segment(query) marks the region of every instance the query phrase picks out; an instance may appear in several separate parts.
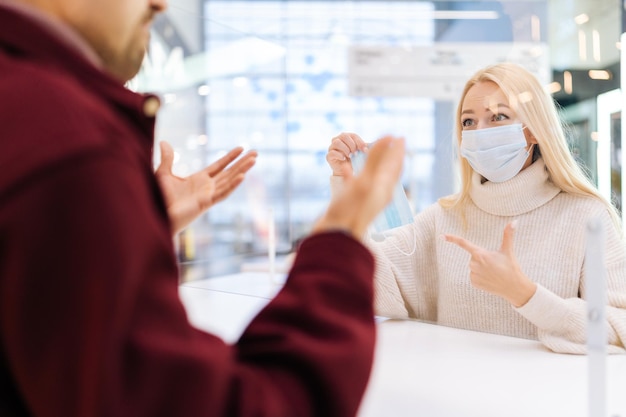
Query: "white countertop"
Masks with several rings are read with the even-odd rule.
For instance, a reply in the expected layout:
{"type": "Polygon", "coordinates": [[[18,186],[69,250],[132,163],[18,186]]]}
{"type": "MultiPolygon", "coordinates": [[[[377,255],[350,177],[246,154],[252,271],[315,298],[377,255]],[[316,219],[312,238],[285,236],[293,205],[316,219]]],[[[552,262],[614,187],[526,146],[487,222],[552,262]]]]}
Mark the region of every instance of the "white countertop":
{"type": "MultiPolygon", "coordinates": [[[[589,416],[587,405],[587,357],[552,353],[535,341],[451,328],[414,321],[387,320],[379,322],[377,348],[370,382],[359,415],[361,417],[491,417],[626,417],[626,355],[612,355],[607,358],[607,416],[589,416]]],[[[249,322],[281,288],[285,274],[278,274],[272,279],[265,273],[243,273],[187,283],[180,285],[180,294],[188,312],[190,320],[195,326],[218,335],[230,342],[235,342],[249,322]]]]}

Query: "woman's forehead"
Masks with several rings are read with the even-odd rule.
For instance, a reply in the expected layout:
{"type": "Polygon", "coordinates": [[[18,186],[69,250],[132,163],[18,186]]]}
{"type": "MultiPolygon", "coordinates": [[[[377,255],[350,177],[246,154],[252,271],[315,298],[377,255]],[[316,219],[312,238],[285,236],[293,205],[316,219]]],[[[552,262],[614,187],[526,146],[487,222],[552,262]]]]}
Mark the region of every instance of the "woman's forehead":
{"type": "Polygon", "coordinates": [[[468,91],[463,101],[462,110],[469,110],[478,111],[487,110],[495,112],[503,106],[509,106],[509,102],[506,96],[495,82],[488,81],[485,81],[474,84],[468,91]]]}

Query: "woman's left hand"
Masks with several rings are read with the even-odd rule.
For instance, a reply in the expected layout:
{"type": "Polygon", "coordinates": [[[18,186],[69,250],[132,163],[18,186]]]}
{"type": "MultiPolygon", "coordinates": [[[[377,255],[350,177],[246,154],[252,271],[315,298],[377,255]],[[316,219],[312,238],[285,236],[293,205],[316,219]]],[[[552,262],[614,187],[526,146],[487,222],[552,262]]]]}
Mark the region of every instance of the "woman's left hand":
{"type": "Polygon", "coordinates": [[[470,270],[470,279],[473,286],[503,298],[510,302],[514,307],[522,307],[533,296],[536,290],[536,284],[529,279],[521,270],[514,253],[513,239],[515,231],[516,222],[508,223],[504,230],[502,244],[498,251],[490,251],[475,245],[461,237],[453,235],[443,235],[445,240],[456,244],[471,255],[469,266],[470,270]]]}

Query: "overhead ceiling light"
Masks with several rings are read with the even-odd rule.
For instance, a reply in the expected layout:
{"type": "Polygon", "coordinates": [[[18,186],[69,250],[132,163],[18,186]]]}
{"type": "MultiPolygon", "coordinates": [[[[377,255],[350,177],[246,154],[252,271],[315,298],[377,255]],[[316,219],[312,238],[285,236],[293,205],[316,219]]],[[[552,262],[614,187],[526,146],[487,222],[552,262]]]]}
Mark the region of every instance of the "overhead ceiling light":
{"type": "Polygon", "coordinates": [[[611,72],[607,70],[590,70],[589,69],[588,74],[591,79],[598,80],[609,80],[613,77],[612,76],[611,72]]]}
{"type": "Polygon", "coordinates": [[[550,94],[554,94],[560,91],[561,89],[561,84],[558,82],[554,81],[547,86],[547,89],[550,94]]]}
{"type": "Polygon", "coordinates": [[[579,30],[578,33],[579,52],[579,56],[580,60],[585,61],[587,60],[586,38],[586,34],[583,30],[579,30]]]}
{"type": "Polygon", "coordinates": [[[574,19],[575,23],[579,25],[581,25],[588,22],[589,21],[589,17],[587,14],[583,13],[579,15],[577,15],[574,19]]]}
{"type": "Polygon", "coordinates": [[[244,76],[239,76],[234,78],[233,78],[232,82],[233,86],[240,88],[247,86],[249,83],[249,78],[244,76]]]}
{"type": "Polygon", "coordinates": [[[572,94],[573,92],[573,82],[572,75],[570,71],[564,71],[563,76],[564,92],[567,94],[572,94]]]}
{"type": "Polygon", "coordinates": [[[539,17],[535,15],[531,15],[531,37],[533,41],[538,42],[540,41],[541,31],[541,22],[539,17]]]}
{"type": "Polygon", "coordinates": [[[524,92],[523,92],[518,95],[518,99],[520,103],[525,103],[529,102],[533,100],[532,94],[530,92],[526,91],[524,92]]]}
{"type": "Polygon", "coordinates": [[[177,98],[176,94],[172,93],[165,93],[163,97],[165,104],[170,104],[176,102],[177,98]]]}
{"type": "Polygon", "coordinates": [[[421,15],[425,18],[437,19],[446,20],[462,20],[466,19],[477,20],[489,20],[498,19],[500,16],[498,12],[494,11],[467,11],[459,10],[461,11],[453,10],[434,10],[429,13],[425,13],[421,15]]]}
{"type": "Polygon", "coordinates": [[[202,134],[197,137],[197,144],[200,145],[206,145],[208,142],[208,137],[206,134],[202,134]]]}
{"type": "Polygon", "coordinates": [[[599,32],[597,30],[593,30],[592,33],[592,39],[593,55],[594,61],[599,62],[601,61],[601,57],[600,36],[599,32]]]}
{"type": "Polygon", "coordinates": [[[210,86],[204,84],[199,86],[197,91],[200,96],[207,96],[209,95],[211,91],[210,86]]]}

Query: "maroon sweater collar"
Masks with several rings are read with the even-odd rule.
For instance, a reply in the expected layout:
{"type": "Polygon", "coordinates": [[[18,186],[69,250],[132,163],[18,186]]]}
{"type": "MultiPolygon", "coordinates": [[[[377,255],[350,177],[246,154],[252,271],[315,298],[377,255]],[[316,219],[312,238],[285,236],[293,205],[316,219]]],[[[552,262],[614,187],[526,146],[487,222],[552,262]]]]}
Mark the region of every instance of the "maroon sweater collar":
{"type": "Polygon", "coordinates": [[[94,65],[72,46],[66,44],[39,23],[8,7],[0,6],[0,54],[6,54],[15,58],[33,62],[33,64],[42,65],[51,70],[63,72],[67,76],[74,78],[82,85],[97,95],[110,102],[132,118],[135,123],[140,123],[142,130],[152,138],[154,126],[154,105],[156,97],[152,95],[137,94],[124,87],[120,81],[94,65]]]}
{"type": "Polygon", "coordinates": [[[20,14],[45,28],[51,35],[56,36],[62,41],[74,48],[93,64],[99,67],[102,67],[102,61],[89,44],[73,29],[59,20],[54,18],[38,8],[23,2],[19,2],[16,0],[0,0],[0,6],[8,9],[20,14]]]}

